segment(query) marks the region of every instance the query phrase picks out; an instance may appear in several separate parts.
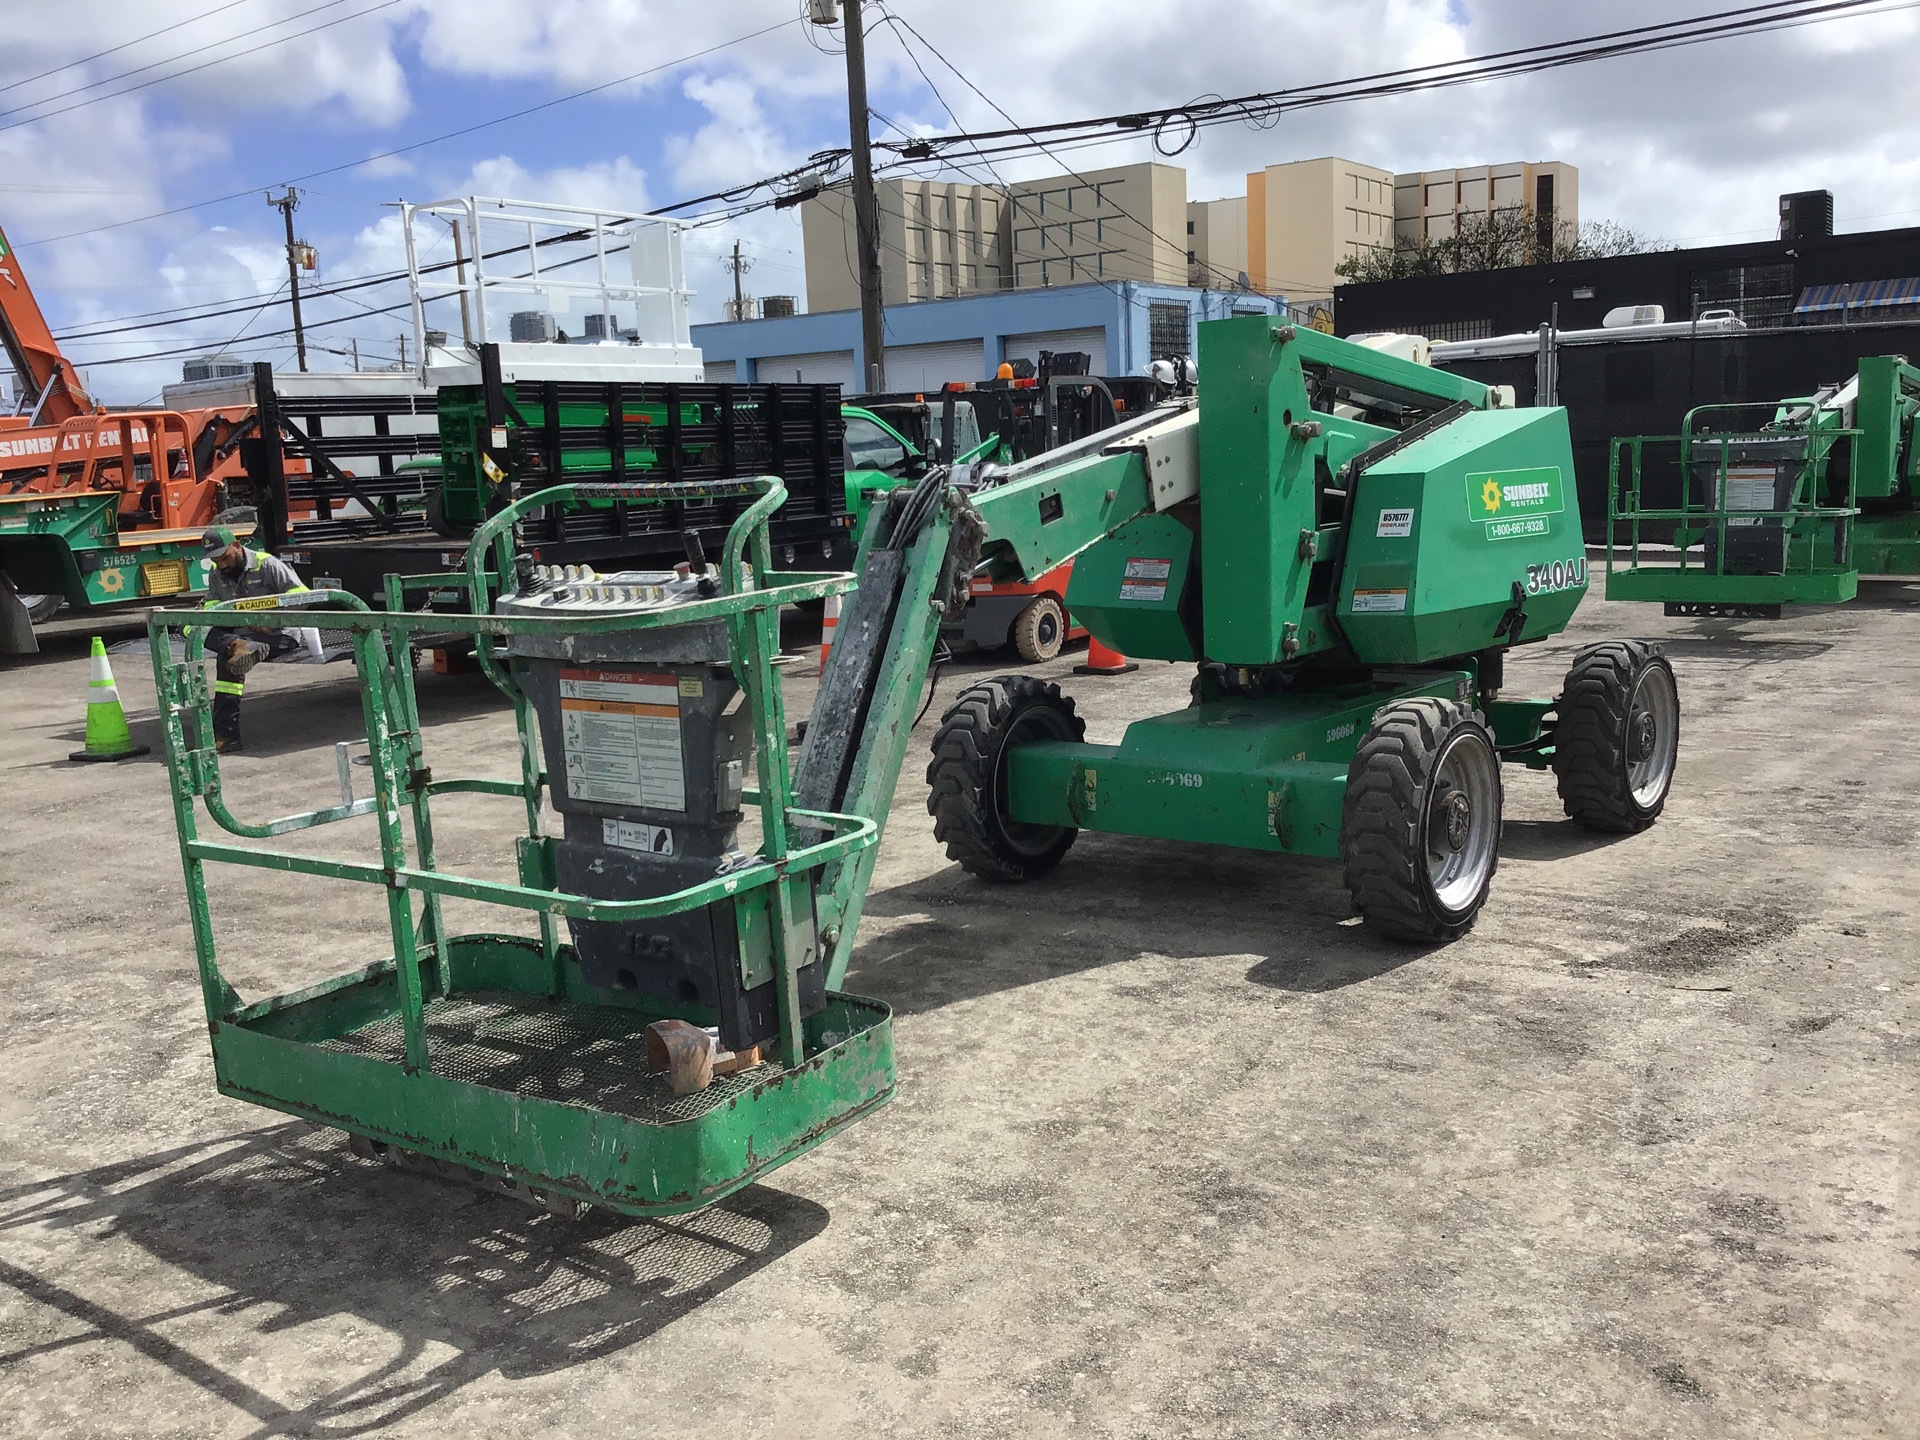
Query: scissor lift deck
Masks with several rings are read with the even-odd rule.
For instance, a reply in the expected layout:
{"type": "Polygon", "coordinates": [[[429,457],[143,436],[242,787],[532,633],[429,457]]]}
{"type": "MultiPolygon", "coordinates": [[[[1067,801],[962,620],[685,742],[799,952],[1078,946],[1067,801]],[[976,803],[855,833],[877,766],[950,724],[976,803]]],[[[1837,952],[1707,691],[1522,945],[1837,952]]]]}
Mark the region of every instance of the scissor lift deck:
{"type": "MultiPolygon", "coordinates": [[[[209,690],[200,653],[209,611],[157,612],[149,622],[167,758],[220,1092],[343,1129],[365,1140],[501,1178],[544,1195],[641,1214],[670,1214],[704,1207],[804,1151],[889,1099],[894,1089],[890,1015],[884,1004],[832,992],[813,1014],[800,1013],[800,970],[822,956],[796,953],[797,910],[820,868],[873,846],[879,827],[868,819],[795,807],[787,777],[784,710],[774,674],[778,606],[846,591],[851,575],[787,574],[771,585],[764,521],[784,496],[777,480],[725,483],[758,499],[729,530],[717,595],[664,609],[539,615],[491,613],[491,580],[512,576],[512,522],[534,505],[606,498],[607,487],[565,486],[505,510],[477,536],[466,576],[395,577],[389,587],[452,584],[470,587],[471,615],[373,612],[344,591],[307,598],[340,605],[361,681],[374,794],[262,824],[239,820],[227,806],[211,741],[209,690]],[[555,888],[555,841],[541,832],[544,787],[529,698],[509,685],[522,739],[520,779],[435,779],[425,762],[412,671],[404,661],[410,634],[452,630],[482,639],[482,665],[504,680],[490,642],[614,643],[653,629],[723,624],[762,758],[761,787],[742,796],[759,807],[764,842],[754,859],[671,894],[608,900],[555,888]],[[558,920],[644,922],[711,907],[739,923],[743,965],[774,979],[779,1030],[762,1060],[682,1097],[648,1067],[644,1030],[655,1020],[688,1012],[640,993],[590,986],[558,920]],[[242,1004],[219,970],[205,869],[224,862],[378,885],[386,890],[393,952],[360,970],[253,1004],[242,1004]],[[521,799],[526,816],[515,885],[452,875],[435,863],[431,811],[435,797],[463,793],[521,799]],[[255,843],[367,815],[378,828],[378,859],[349,861],[200,838],[201,811],[221,829],[255,843]],[[539,935],[446,934],[440,911],[445,895],[534,912],[539,935]],[[741,590],[742,562],[750,559],[760,588],[741,590]],[[174,631],[185,631],[182,659],[171,658],[174,631]]],[[[311,612],[252,607],[251,624],[301,624],[311,612]]],[[[620,486],[624,500],[682,498],[683,486],[620,486]]]]}

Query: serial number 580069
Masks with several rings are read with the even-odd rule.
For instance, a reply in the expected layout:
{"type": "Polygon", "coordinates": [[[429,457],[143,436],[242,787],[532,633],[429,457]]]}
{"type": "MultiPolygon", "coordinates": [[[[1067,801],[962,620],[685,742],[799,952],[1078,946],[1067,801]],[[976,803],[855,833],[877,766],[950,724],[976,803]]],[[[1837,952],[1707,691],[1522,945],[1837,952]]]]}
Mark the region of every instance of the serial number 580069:
{"type": "Polygon", "coordinates": [[[1587,563],[1584,555],[1572,559],[1527,565],[1525,586],[1527,595],[1547,594],[1584,586],[1587,582],[1587,563]]]}

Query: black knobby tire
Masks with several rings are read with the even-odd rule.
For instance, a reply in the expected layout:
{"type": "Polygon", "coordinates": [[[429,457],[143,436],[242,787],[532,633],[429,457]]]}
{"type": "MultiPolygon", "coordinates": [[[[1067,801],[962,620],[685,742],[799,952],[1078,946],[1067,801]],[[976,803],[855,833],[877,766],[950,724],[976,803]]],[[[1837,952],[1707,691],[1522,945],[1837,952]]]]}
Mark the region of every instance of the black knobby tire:
{"type": "Polygon", "coordinates": [[[1012,642],[1021,659],[1030,663],[1049,661],[1058,656],[1064,643],[1067,630],[1066,612],[1058,600],[1048,594],[1034,598],[1017,616],[1011,629],[1012,642]]]}
{"type": "Polygon", "coordinates": [[[1634,833],[1649,827],[1663,810],[1677,763],[1679,704],[1671,666],[1658,644],[1617,639],[1591,647],[1577,655],[1556,705],[1553,766],[1565,813],[1583,827],[1609,833],[1634,833]]]}
{"type": "Polygon", "coordinates": [[[55,593],[21,594],[18,597],[25,607],[31,624],[38,625],[50,620],[65,604],[64,596],[55,593]]]}
{"type": "Polygon", "coordinates": [[[1429,696],[1396,702],[1377,712],[1350,765],[1339,843],[1348,890],[1368,927],[1389,938],[1422,944],[1452,940],[1470,929],[1484,903],[1497,865],[1502,796],[1495,740],[1479,713],[1461,704],[1429,696]]]}
{"type": "Polygon", "coordinates": [[[1032,880],[1050,871],[1069,849],[1078,833],[1075,827],[1027,824],[1007,818],[1005,756],[1013,745],[1034,740],[1083,740],[1086,726],[1057,685],[1027,676],[1003,676],[966,687],[947,711],[933,741],[933,758],[926,774],[931,787],[928,806],[947,856],[977,877],[1006,884],[1032,880]]]}

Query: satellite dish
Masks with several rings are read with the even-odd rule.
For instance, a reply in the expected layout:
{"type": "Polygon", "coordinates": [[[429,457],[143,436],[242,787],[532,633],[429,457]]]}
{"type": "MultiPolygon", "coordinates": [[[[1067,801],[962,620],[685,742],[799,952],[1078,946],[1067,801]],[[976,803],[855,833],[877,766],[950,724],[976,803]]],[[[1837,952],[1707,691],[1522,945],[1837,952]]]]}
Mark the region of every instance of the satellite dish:
{"type": "Polygon", "coordinates": [[[1246,271],[1242,270],[1237,273],[1236,280],[1236,284],[1241,291],[1247,291],[1251,289],[1249,277],[1246,271]]]}

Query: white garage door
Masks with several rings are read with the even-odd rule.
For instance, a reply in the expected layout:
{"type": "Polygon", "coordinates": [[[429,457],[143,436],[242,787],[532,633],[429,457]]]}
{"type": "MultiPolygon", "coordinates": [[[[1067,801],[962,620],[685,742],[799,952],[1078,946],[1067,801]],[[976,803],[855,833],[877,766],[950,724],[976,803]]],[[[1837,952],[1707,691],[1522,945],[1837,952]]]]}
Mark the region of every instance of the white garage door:
{"type": "Polygon", "coordinates": [[[760,383],[840,384],[844,393],[850,393],[854,388],[853,351],[842,351],[766,356],[757,360],[756,373],[760,383]]]}
{"type": "Polygon", "coordinates": [[[1008,336],[1005,341],[1007,360],[1026,359],[1037,366],[1041,350],[1056,352],[1085,352],[1091,356],[1089,373],[1096,375],[1109,374],[1105,327],[1088,327],[1082,328],[1008,336]]]}
{"type": "Polygon", "coordinates": [[[736,362],[729,360],[724,361],[705,361],[704,366],[705,380],[709,383],[733,383],[736,379],[736,362]]]}
{"type": "Polygon", "coordinates": [[[885,351],[885,383],[890,391],[933,392],[949,381],[976,382],[986,378],[983,341],[976,339],[890,347],[885,351]]]}

